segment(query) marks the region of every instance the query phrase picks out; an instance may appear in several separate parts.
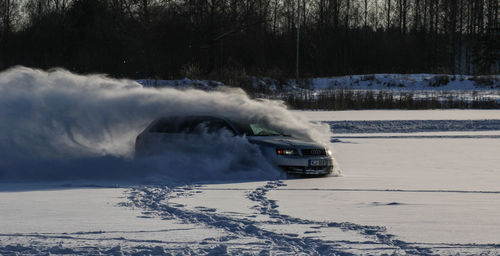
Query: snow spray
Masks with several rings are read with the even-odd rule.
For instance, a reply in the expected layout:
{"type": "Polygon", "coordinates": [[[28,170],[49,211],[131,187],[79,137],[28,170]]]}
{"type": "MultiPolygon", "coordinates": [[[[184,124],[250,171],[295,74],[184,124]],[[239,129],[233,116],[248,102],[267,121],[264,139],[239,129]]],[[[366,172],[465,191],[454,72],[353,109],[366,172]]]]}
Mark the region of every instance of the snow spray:
{"type": "Polygon", "coordinates": [[[159,88],[147,88],[132,80],[108,78],[105,74],[80,75],[61,69],[45,71],[23,67],[15,67],[0,73],[0,181],[13,180],[43,181],[76,179],[89,180],[131,180],[143,182],[191,181],[249,179],[269,179],[280,175],[263,158],[257,146],[250,144],[245,138],[205,137],[206,141],[197,145],[203,148],[194,153],[183,151],[181,147],[159,156],[134,160],[133,153],[135,138],[152,120],[163,116],[202,115],[222,116],[240,122],[263,122],[287,134],[325,144],[329,138],[328,128],[323,125],[309,123],[287,109],[283,102],[270,100],[253,100],[240,89],[223,87],[210,91],[191,89],[159,88]]]}

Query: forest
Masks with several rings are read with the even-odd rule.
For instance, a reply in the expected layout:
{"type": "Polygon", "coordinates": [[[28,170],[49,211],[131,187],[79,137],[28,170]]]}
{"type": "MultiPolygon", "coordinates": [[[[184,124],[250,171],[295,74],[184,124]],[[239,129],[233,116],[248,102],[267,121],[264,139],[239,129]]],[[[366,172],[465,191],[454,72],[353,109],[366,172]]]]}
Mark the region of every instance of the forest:
{"type": "Polygon", "coordinates": [[[309,77],[380,73],[434,73],[484,75],[500,73],[500,2],[496,0],[0,0],[0,70],[19,65],[47,69],[58,67],[81,73],[106,73],[114,77],[173,79],[182,77],[219,79],[237,75],[254,75],[281,79],[295,77],[297,31],[300,27],[299,58],[300,77],[309,77]]]}

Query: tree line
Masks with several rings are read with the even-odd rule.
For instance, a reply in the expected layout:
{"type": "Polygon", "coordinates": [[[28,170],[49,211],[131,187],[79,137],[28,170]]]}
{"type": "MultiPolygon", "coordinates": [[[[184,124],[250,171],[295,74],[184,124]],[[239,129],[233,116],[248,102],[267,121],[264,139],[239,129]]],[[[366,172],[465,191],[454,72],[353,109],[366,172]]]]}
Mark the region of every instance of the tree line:
{"type": "Polygon", "coordinates": [[[363,90],[339,89],[328,89],[317,92],[306,91],[293,91],[283,95],[279,95],[271,97],[267,95],[262,95],[270,98],[283,100],[291,109],[310,110],[353,110],[376,109],[407,109],[411,110],[422,109],[500,109],[500,102],[493,97],[483,96],[476,96],[477,92],[473,92],[471,98],[464,94],[463,95],[446,92],[437,92],[426,95],[419,95],[412,92],[404,91],[385,91],[363,90]]]}
{"type": "Polygon", "coordinates": [[[119,77],[145,77],[166,79],[187,76],[194,78],[212,78],[251,75],[285,78],[294,76],[295,66],[296,29],[300,24],[300,67],[301,77],[378,73],[418,73],[487,74],[500,73],[500,1],[496,0],[0,0],[0,70],[15,65],[23,65],[41,68],[62,67],[81,73],[97,72],[119,77]],[[297,21],[298,9],[301,14],[297,21]]]}

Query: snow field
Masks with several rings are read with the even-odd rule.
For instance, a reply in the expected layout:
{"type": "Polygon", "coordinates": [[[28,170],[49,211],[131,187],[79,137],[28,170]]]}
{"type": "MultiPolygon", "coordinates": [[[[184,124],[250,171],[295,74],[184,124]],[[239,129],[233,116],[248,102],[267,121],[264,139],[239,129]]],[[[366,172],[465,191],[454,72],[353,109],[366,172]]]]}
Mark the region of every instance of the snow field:
{"type": "Polygon", "coordinates": [[[65,71],[46,72],[18,67],[0,75],[0,119],[9,121],[0,123],[0,186],[0,254],[38,255],[43,254],[93,255],[97,254],[158,255],[172,254],[181,255],[368,255],[499,254],[500,223],[497,219],[500,196],[498,150],[500,146],[500,111],[439,110],[435,111],[347,111],[343,112],[289,111],[278,102],[254,102],[241,92],[162,89],[144,88],[135,82],[110,79],[102,76],[78,76],[65,71]],[[282,126],[288,131],[323,142],[334,149],[334,154],[342,169],[342,176],[306,179],[286,179],[269,169],[264,160],[253,154],[250,166],[231,164],[255,151],[247,142],[230,143],[221,139],[212,141],[231,153],[214,152],[207,141],[202,149],[206,154],[187,155],[184,151],[143,162],[130,159],[134,137],[152,118],[165,113],[178,113],[182,110],[182,114],[225,113],[246,120],[264,120],[282,126]],[[30,118],[20,118],[19,110],[23,110],[30,118]],[[30,186],[26,181],[42,181],[30,186]]]}

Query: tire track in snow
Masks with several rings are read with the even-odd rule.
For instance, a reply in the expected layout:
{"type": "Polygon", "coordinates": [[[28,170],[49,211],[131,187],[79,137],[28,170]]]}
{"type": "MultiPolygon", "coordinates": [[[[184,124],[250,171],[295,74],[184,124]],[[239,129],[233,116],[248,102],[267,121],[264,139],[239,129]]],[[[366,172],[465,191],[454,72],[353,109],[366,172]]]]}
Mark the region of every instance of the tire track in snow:
{"type": "MultiPolygon", "coordinates": [[[[451,190],[429,189],[373,189],[365,188],[367,189],[355,188],[275,188],[275,190],[282,191],[321,191],[344,192],[374,192],[409,193],[447,193],[480,194],[500,194],[500,191],[494,190],[451,190]]],[[[229,188],[201,188],[198,190],[216,190],[239,191],[245,191],[249,189],[229,188]]]]}
{"type": "Polygon", "coordinates": [[[314,189],[303,189],[299,188],[285,189],[282,188],[277,190],[296,191],[326,191],[349,192],[387,192],[394,193],[392,192],[401,193],[448,193],[471,194],[500,194],[500,191],[496,191],[492,190],[493,191],[483,190],[450,190],[418,189],[354,189],[346,188],[332,189],[328,188],[324,189],[312,188],[314,189]]]}
{"type": "Polygon", "coordinates": [[[394,238],[395,236],[387,233],[385,227],[377,226],[361,225],[348,222],[325,222],[306,220],[289,216],[289,215],[280,214],[278,210],[278,205],[276,200],[271,200],[266,197],[267,193],[272,190],[276,190],[281,187],[286,186],[282,181],[269,181],[266,185],[257,188],[246,196],[251,200],[259,204],[253,208],[259,210],[260,214],[269,216],[280,224],[312,224],[332,228],[338,228],[344,231],[355,231],[365,236],[374,238],[374,240],[390,247],[395,247],[403,251],[408,255],[434,255],[430,249],[426,248],[422,248],[406,242],[394,238]]]}
{"type": "MultiPolygon", "coordinates": [[[[164,248],[160,246],[151,247],[143,246],[138,246],[130,248],[128,247],[123,247],[119,245],[112,247],[81,246],[66,247],[60,244],[52,246],[28,245],[28,246],[18,244],[12,245],[0,246],[0,255],[74,255],[150,255],[168,255],[164,248]]],[[[196,255],[196,252],[187,247],[181,249],[177,248],[172,250],[175,255],[196,255]]]]}
{"type": "Polygon", "coordinates": [[[385,135],[363,136],[358,136],[352,135],[354,136],[335,136],[331,139],[330,143],[339,143],[344,142],[340,139],[500,139],[500,135],[385,135]]]}
{"type": "MultiPolygon", "coordinates": [[[[185,209],[169,202],[169,199],[176,198],[179,194],[166,187],[143,187],[139,188],[133,188],[128,199],[131,201],[125,205],[137,207],[151,211],[153,211],[162,218],[169,219],[178,219],[186,223],[196,224],[200,224],[224,230],[238,238],[250,237],[265,241],[265,243],[261,248],[260,254],[268,255],[271,247],[272,253],[287,254],[328,255],[354,255],[338,247],[342,245],[311,238],[301,238],[294,236],[272,232],[259,227],[260,222],[248,219],[237,219],[211,212],[202,212],[185,209]]],[[[242,252],[237,250],[229,254],[239,254],[242,252]]],[[[275,184],[271,182],[268,185],[271,189],[275,184]]],[[[193,188],[185,187],[186,191],[193,188]]]]}
{"type": "MultiPolygon", "coordinates": [[[[147,211],[152,212],[164,219],[177,219],[189,224],[201,224],[229,232],[235,239],[242,238],[254,238],[265,241],[265,246],[259,248],[263,254],[269,254],[269,247],[272,253],[319,255],[354,255],[351,250],[372,250],[367,254],[379,253],[389,250],[396,254],[417,255],[433,255],[432,251],[426,248],[417,247],[403,241],[395,239],[393,235],[386,233],[385,227],[375,226],[365,226],[352,223],[322,222],[306,220],[285,215],[279,213],[277,202],[266,197],[267,192],[286,185],[280,181],[271,181],[265,185],[257,188],[247,194],[247,198],[259,204],[253,208],[258,210],[260,214],[270,216],[273,221],[257,221],[249,219],[233,218],[229,216],[212,212],[189,210],[177,204],[168,202],[170,199],[189,194],[193,194],[192,187],[188,186],[174,190],[167,187],[145,187],[133,188],[130,193],[128,206],[138,207],[147,211]],[[282,225],[295,224],[318,225],[322,228],[336,228],[346,231],[354,231],[365,236],[373,238],[374,242],[363,242],[359,244],[383,245],[384,248],[358,249],[351,246],[357,242],[345,241],[331,241],[308,237],[300,237],[296,234],[283,234],[267,230],[261,227],[263,225],[282,225]],[[178,193],[183,190],[188,191],[178,193]]],[[[241,253],[238,248],[230,248],[232,255],[241,253]]]]}

